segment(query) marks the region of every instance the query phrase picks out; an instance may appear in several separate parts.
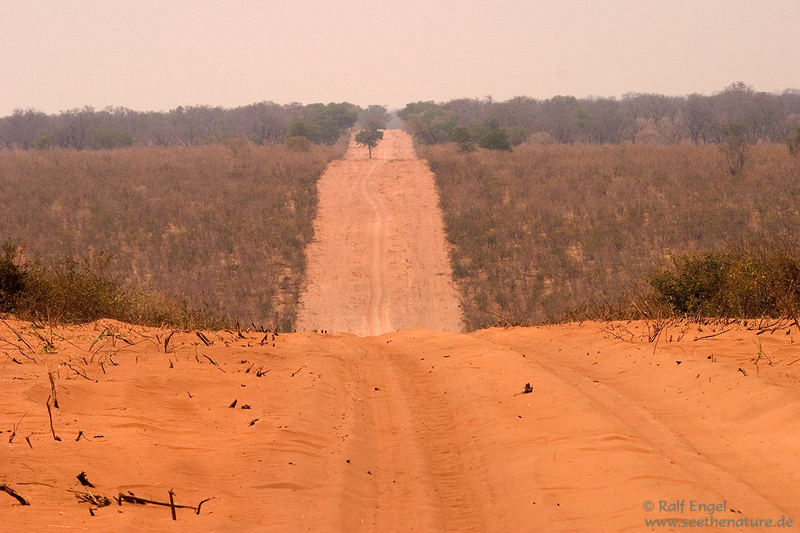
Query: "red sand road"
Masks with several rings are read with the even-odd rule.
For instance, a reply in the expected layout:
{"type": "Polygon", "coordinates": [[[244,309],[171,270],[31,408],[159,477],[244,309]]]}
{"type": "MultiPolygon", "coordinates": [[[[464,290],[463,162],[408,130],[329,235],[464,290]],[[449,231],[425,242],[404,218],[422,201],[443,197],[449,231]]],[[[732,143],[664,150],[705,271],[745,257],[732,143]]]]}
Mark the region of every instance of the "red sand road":
{"type": "Polygon", "coordinates": [[[451,279],[447,248],[433,175],[425,163],[416,158],[411,137],[401,130],[386,130],[370,161],[367,150],[351,141],[346,160],[332,162],[318,182],[319,201],[314,240],[307,249],[308,267],[297,324],[298,331],[320,330],[350,332],[362,335],[371,335],[417,327],[459,332],[461,324],[457,293],[451,279]]]}
{"type": "Polygon", "coordinates": [[[422,161],[415,160],[408,136],[388,130],[374,161],[365,160],[365,149],[351,147],[346,161],[334,162],[321,179],[316,241],[309,251],[309,276],[300,317],[301,328],[360,333],[298,333],[274,336],[255,332],[173,332],[106,321],[55,330],[9,319],[0,324],[0,481],[31,501],[27,507],[0,491],[0,531],[387,532],[630,531],[675,530],[647,526],[645,519],[712,519],[692,507],[715,505],[714,520],[800,520],[800,356],[798,328],[788,323],[760,330],[757,324],[702,325],[674,322],[654,336],[652,323],[587,323],[535,328],[491,329],[466,335],[455,333],[460,327],[432,176],[422,161]],[[179,508],[174,522],[167,507],[127,503],[98,507],[76,497],[129,495],[166,502],[171,488],[179,505],[202,506],[199,513],[179,508]],[[51,393],[51,372],[60,408],[52,408],[53,437],[46,405],[51,393]],[[83,471],[95,487],[83,487],[75,477],[83,471]]]}
{"type": "Polygon", "coordinates": [[[175,333],[164,351],[168,331],[133,327],[108,321],[35,334],[28,323],[0,324],[0,465],[0,479],[32,502],[26,507],[0,492],[3,531],[454,531],[641,531],[646,518],[703,518],[706,514],[688,511],[689,501],[726,505],[716,518],[799,518],[800,351],[788,326],[759,336],[756,330],[675,324],[664,332],[657,346],[647,341],[646,323],[588,323],[539,328],[495,329],[464,335],[419,329],[367,338],[346,334],[297,333],[263,341],[263,333],[205,333],[214,346],[206,347],[194,333],[175,333]],[[117,503],[93,511],[71,491],[86,491],[75,478],[83,470],[94,485],[91,493],[110,497],[129,491],[140,497],[165,501],[173,488],[179,504],[195,505],[207,497],[200,514],[180,508],[173,524],[168,508],[117,503]],[[53,370],[60,409],[52,409],[57,442],[51,436],[45,402],[51,393],[47,370],[53,370]],[[685,512],[644,511],[645,502],[686,500],[685,512]],[[52,340],[57,352],[44,354],[40,335],[52,340]],[[527,382],[534,391],[520,395],[527,382]]]}

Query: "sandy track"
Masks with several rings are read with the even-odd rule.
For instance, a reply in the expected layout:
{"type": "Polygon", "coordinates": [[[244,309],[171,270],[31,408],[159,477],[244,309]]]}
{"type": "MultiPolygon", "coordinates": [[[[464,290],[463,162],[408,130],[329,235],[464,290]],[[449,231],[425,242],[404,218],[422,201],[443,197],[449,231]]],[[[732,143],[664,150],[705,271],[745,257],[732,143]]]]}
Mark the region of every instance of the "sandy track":
{"type": "Polygon", "coordinates": [[[254,332],[206,332],[210,347],[195,334],[134,327],[110,321],[52,331],[15,321],[0,326],[0,484],[9,484],[32,502],[26,507],[0,492],[1,530],[18,531],[316,531],[320,532],[625,531],[655,530],[644,519],[712,519],[692,505],[719,505],[713,519],[800,519],[797,485],[800,480],[800,351],[794,341],[800,334],[787,326],[760,334],[741,325],[721,327],[673,324],[652,344],[647,323],[589,323],[537,328],[492,329],[464,335],[451,332],[461,327],[432,176],[425,164],[415,159],[408,135],[389,130],[373,161],[353,146],[346,160],[332,163],[319,183],[320,203],[298,328],[358,333],[266,335],[254,332]],[[181,508],[174,523],[165,507],[124,504],[93,509],[74,494],[87,491],[109,497],[128,492],[164,502],[173,488],[179,504],[194,505],[208,497],[199,514],[181,508]],[[53,410],[54,440],[45,408],[52,370],[60,407],[53,410]],[[96,487],[82,488],[75,476],[83,470],[96,487]],[[684,509],[662,510],[660,506],[683,501],[684,509]],[[56,353],[44,353],[44,337],[49,338],[56,353]]]}
{"type": "Polygon", "coordinates": [[[320,330],[350,332],[360,335],[373,335],[416,327],[457,332],[461,327],[457,293],[451,279],[447,249],[433,176],[426,164],[416,158],[410,136],[399,130],[387,130],[372,159],[367,159],[367,149],[351,143],[345,160],[333,162],[319,180],[319,203],[314,240],[307,248],[307,277],[301,296],[297,327],[299,331],[320,330]]]}
{"type": "Polygon", "coordinates": [[[644,518],[705,518],[709,514],[689,511],[690,501],[726,505],[715,518],[800,518],[800,503],[796,496],[800,467],[797,445],[800,426],[800,350],[784,329],[762,335],[740,327],[725,331],[677,325],[664,333],[658,347],[646,341],[645,324],[585,324],[540,328],[494,329],[463,335],[419,329],[373,337],[304,333],[281,335],[262,344],[263,334],[206,333],[215,345],[206,348],[194,334],[176,333],[164,354],[163,341],[169,332],[106,322],[55,332],[56,354],[37,353],[41,342],[24,323],[12,323],[34,350],[29,350],[0,323],[0,431],[0,478],[33,502],[26,508],[0,492],[0,512],[9,531],[81,530],[194,531],[543,531],[646,530],[644,518]],[[179,503],[194,504],[210,496],[199,515],[181,509],[173,525],[168,508],[116,504],[97,510],[94,518],[70,490],[84,490],[74,477],[83,470],[96,486],[92,493],[110,496],[130,491],[141,497],[164,500],[173,488],[179,503]],[[45,402],[50,393],[47,369],[53,369],[60,406],[52,416],[59,443],[50,434],[45,402]],[[686,501],[684,512],[644,511],[645,501],[686,501]],[[758,342],[774,364],[754,360],[758,342]],[[107,335],[95,343],[101,331],[114,331],[134,344],[107,335]],[[520,395],[526,382],[534,392],[520,395]]]}

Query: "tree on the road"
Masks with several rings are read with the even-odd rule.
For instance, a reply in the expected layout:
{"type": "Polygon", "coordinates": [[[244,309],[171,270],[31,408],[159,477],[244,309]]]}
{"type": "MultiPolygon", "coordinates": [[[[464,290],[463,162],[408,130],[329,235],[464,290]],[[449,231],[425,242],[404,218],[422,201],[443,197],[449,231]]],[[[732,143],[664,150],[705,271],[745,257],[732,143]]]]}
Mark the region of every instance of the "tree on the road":
{"type": "Polygon", "coordinates": [[[367,147],[369,152],[369,157],[371,160],[371,152],[373,148],[375,148],[383,137],[383,132],[375,123],[369,123],[355,136],[356,143],[367,147]]]}

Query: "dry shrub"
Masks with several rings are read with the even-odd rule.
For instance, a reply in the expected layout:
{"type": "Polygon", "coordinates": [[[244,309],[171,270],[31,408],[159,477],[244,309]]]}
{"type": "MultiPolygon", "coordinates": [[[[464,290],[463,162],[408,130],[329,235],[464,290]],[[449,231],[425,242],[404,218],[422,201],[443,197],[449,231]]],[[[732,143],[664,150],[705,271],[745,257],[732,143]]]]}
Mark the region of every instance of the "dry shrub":
{"type": "Polygon", "coordinates": [[[78,261],[70,257],[63,257],[46,265],[33,261],[24,261],[17,249],[9,244],[3,244],[4,253],[0,261],[0,312],[10,312],[20,318],[53,324],[88,322],[102,318],[111,318],[135,324],[155,326],[168,326],[186,329],[193,328],[216,329],[228,326],[232,322],[220,313],[207,309],[195,309],[185,302],[157,293],[129,289],[107,271],[108,257],[101,254],[97,256],[78,261]]]}
{"type": "Polygon", "coordinates": [[[298,292],[305,268],[304,246],[312,238],[317,199],[316,180],[334,154],[334,149],[314,146],[308,152],[296,153],[279,146],[255,146],[239,141],[223,146],[149,148],[137,147],[94,152],[77,152],[59,149],[43,152],[0,151],[0,239],[27,244],[27,254],[44,264],[56,265],[62,256],[81,258],[108,253],[107,273],[128,288],[135,287],[185,298],[193,307],[218,309],[247,323],[254,321],[289,329],[293,323],[298,292]]]}
{"type": "Polygon", "coordinates": [[[783,243],[767,245],[762,243],[734,248],[723,251],[707,251],[683,254],[673,258],[671,264],[663,266],[650,275],[648,281],[654,291],[653,299],[667,305],[675,315],[735,318],[771,317],[776,318],[796,318],[800,307],[800,260],[796,246],[783,243]]]}
{"type": "Polygon", "coordinates": [[[729,244],[791,234],[800,226],[800,160],[790,157],[784,145],[757,145],[750,152],[747,174],[742,179],[731,179],[715,146],[563,145],[549,146],[519,145],[513,153],[490,151],[463,154],[453,145],[420,148],[436,176],[448,238],[452,245],[451,257],[454,276],[461,292],[466,322],[473,329],[500,323],[534,323],[587,316],[585,309],[605,309],[618,315],[627,306],[616,304],[623,295],[640,292],[648,275],[674,253],[707,249],[722,250],[729,244]]]}

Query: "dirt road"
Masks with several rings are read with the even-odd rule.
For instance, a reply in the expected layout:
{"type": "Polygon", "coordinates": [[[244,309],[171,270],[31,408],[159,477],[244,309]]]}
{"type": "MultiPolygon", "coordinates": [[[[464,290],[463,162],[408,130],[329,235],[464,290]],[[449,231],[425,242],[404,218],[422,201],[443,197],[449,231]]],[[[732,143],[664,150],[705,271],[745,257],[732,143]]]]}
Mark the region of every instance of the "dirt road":
{"type": "Polygon", "coordinates": [[[461,327],[457,293],[452,283],[446,244],[433,176],[426,164],[416,158],[410,136],[400,130],[387,130],[370,161],[366,148],[352,143],[344,160],[333,162],[319,180],[319,202],[314,241],[307,249],[307,277],[301,297],[297,331],[351,332],[360,335],[371,335],[417,327],[458,332],[461,327]]]}
{"type": "Polygon", "coordinates": [[[164,350],[169,332],[105,322],[35,334],[27,323],[11,322],[14,332],[0,323],[0,432],[0,480],[31,501],[26,507],[0,491],[0,513],[7,531],[317,531],[322,532],[385,531],[636,531],[677,529],[647,526],[645,519],[800,520],[797,484],[800,477],[800,370],[797,329],[760,334],[754,329],[676,324],[663,332],[659,345],[649,342],[647,323],[581,324],[539,328],[480,331],[470,335],[414,330],[371,337],[301,333],[273,337],[253,332],[205,332],[209,347],[194,333],[175,333],[164,350]],[[195,506],[206,497],[200,513],[180,508],[174,523],[169,508],[126,503],[99,508],[75,497],[89,493],[110,498],[121,493],[166,502],[171,488],[178,504],[195,506]],[[47,371],[52,370],[60,408],[52,408],[54,440],[45,405],[52,392],[47,371]],[[41,353],[43,333],[51,340],[56,353],[41,353]],[[75,477],[84,471],[94,488],[83,487],[75,477]],[[713,512],[696,510],[699,504],[721,506],[713,512]]]}
{"type": "Polygon", "coordinates": [[[702,325],[676,322],[653,335],[654,323],[587,323],[535,328],[495,329],[458,335],[459,318],[431,173],[415,158],[407,135],[389,130],[373,161],[353,146],[346,160],[334,163],[321,179],[316,241],[309,251],[309,275],[299,327],[351,333],[170,332],[107,321],[55,330],[17,321],[0,324],[0,482],[31,501],[27,507],[0,491],[1,531],[223,531],[410,532],[661,531],[686,527],[680,520],[702,521],[709,530],[750,530],[755,520],[800,521],[800,453],[800,332],[789,323],[762,329],[755,324],[702,325]],[[172,488],[177,503],[201,509],[177,509],[175,522],[168,507],[111,501],[123,494],[167,503],[172,488]],[[85,488],[76,477],[83,471],[94,486],[85,488]],[[680,522],[648,525],[650,519],[680,522]]]}

